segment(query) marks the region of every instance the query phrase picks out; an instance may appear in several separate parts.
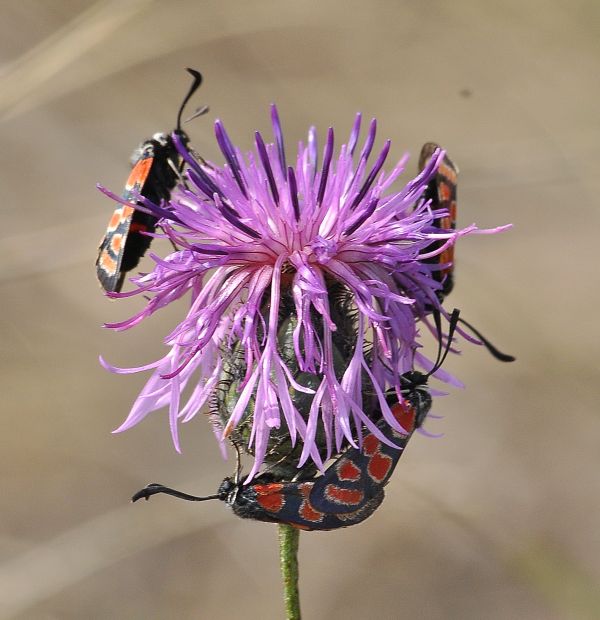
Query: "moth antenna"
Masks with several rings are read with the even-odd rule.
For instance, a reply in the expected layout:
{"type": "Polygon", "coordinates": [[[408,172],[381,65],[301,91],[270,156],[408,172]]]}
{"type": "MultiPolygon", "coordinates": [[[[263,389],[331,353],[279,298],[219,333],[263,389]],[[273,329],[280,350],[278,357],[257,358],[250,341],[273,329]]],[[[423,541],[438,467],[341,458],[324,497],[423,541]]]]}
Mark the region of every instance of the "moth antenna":
{"type": "Polygon", "coordinates": [[[181,133],[181,120],[184,109],[189,100],[201,84],[203,79],[201,74],[196,70],[189,68],[185,69],[191,74],[194,79],[189,89],[180,106],[177,117],[177,131],[181,133]]]}
{"type": "Polygon", "coordinates": [[[174,496],[174,497],[188,501],[203,501],[217,499],[221,499],[221,496],[218,494],[201,497],[202,496],[196,496],[181,492],[157,483],[151,483],[133,495],[130,501],[135,502],[142,498],[148,500],[153,495],[161,493],[174,496]]]}
{"type": "Polygon", "coordinates": [[[434,309],[432,312],[435,324],[437,334],[438,346],[438,350],[434,368],[438,368],[439,361],[442,355],[443,345],[443,336],[441,319],[441,315],[438,309],[434,309]]]}
{"type": "Polygon", "coordinates": [[[507,354],[501,352],[486,338],[474,327],[464,319],[460,318],[459,322],[467,327],[470,331],[476,335],[493,357],[503,362],[511,362],[517,360],[514,356],[507,354]]]}
{"type": "Polygon", "coordinates": [[[445,350],[443,350],[443,337],[440,312],[437,309],[433,311],[433,315],[438,335],[438,353],[436,361],[432,369],[427,373],[426,377],[432,376],[443,364],[451,348],[453,337],[459,321],[460,310],[455,308],[453,311],[449,320],[449,328],[445,350]]]}
{"type": "Polygon", "coordinates": [[[235,484],[236,488],[239,487],[240,483],[242,467],[241,460],[241,451],[239,446],[236,442],[232,442],[236,451],[236,463],[235,484]]]}

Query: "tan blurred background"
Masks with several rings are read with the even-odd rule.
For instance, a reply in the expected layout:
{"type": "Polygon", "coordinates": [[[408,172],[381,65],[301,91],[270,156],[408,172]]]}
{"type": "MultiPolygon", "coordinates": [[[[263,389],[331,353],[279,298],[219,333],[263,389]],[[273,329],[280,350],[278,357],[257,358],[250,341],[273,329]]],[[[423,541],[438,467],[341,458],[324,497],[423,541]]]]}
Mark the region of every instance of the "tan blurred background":
{"type": "Polygon", "coordinates": [[[100,324],[129,316],[141,301],[113,303],[102,297],[94,275],[95,250],[113,205],[94,188],[98,181],[120,192],[133,146],[154,132],[173,129],[177,106],[189,82],[184,66],[201,69],[206,81],[191,106],[209,103],[211,112],[188,127],[195,148],[218,162],[211,122],[221,117],[235,142],[248,149],[255,128],[268,132],[268,103],[278,102],[290,151],[313,122],[322,134],[332,122],[340,137],[347,134],[356,111],[379,118],[379,143],[391,136],[394,160],[432,138],[446,146],[461,168],[459,191],[460,223],[493,226],[513,221],[515,228],[502,236],[467,238],[458,245],[457,287],[449,301],[519,362],[504,366],[475,346],[446,365],[469,386],[435,402],[444,419],[428,425],[444,439],[415,438],[388,488],[386,501],[371,520],[353,529],[301,535],[301,588],[305,619],[600,619],[600,518],[598,380],[598,257],[600,6],[595,0],[483,2],[305,1],[292,2],[12,1],[0,1],[0,97],[1,143],[0,334],[2,419],[0,545],[0,617],[20,619],[281,618],[276,531],[269,525],[238,520],[218,502],[195,505],[160,496],[148,504],[128,504],[130,494],[153,479],[202,494],[212,492],[234,465],[222,461],[207,423],[200,417],[182,429],[183,456],[172,449],[165,415],[158,413],[122,436],[109,434],[124,418],[144,377],[118,377],[103,371],[96,360],[100,352],[117,365],[142,365],[162,353],[161,341],[183,309],[169,310],[127,334],[108,333],[100,324]]]}

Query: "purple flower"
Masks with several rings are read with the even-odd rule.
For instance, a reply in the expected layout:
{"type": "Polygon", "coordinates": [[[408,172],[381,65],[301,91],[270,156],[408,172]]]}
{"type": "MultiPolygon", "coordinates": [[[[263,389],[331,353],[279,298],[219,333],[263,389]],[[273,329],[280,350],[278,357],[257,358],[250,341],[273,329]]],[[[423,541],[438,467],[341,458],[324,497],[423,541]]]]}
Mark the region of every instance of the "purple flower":
{"type": "MultiPolygon", "coordinates": [[[[420,174],[398,190],[391,187],[409,160],[406,154],[387,175],[382,171],[391,146],[388,139],[372,165],[368,163],[375,140],[376,121],[372,120],[362,149],[357,150],[361,119],[358,114],[348,141],[334,156],[334,131],[329,128],[320,164],[315,128],[309,130],[307,145],[300,143],[295,160],[288,163],[276,106],[270,110],[276,143],[267,145],[256,131],[254,151],[244,155],[232,144],[220,120],[215,123],[215,135],[226,162],[223,166],[200,161],[173,135],[187,166],[186,179],[173,193],[169,205],[154,205],[140,197],[145,209],[162,218],[160,227],[178,250],[163,259],[152,255],[156,265],[151,273],[132,279],[137,289],[111,297],[142,294],[149,300],[143,310],[128,320],[107,326],[119,330],[130,328],[173,301],[189,293],[191,305],[184,320],[164,339],[170,351],[156,362],[139,368],[119,369],[102,362],[115,373],[153,372],[118,432],[132,427],[153,411],[167,406],[174,445],[179,452],[178,422],[189,422],[209,400],[222,399],[228,386],[235,385],[226,415],[213,422],[219,441],[241,430],[255,458],[249,479],[255,476],[273,446],[272,436],[284,429],[290,445],[298,448],[296,467],[311,461],[318,467],[345,445],[360,445],[363,427],[383,438],[372,418],[375,410],[394,428],[401,430],[386,401],[386,393],[394,389],[400,398],[400,375],[418,364],[426,368],[432,364],[418,352],[417,318],[426,321],[427,309],[440,308],[436,293],[441,287],[432,274],[440,266],[425,260],[454,244],[459,237],[477,230],[474,225],[457,231],[434,228],[433,221],[439,216],[421,196],[445,154],[438,150],[420,174]]],[[[435,376],[453,381],[440,370],[435,376]]]]}

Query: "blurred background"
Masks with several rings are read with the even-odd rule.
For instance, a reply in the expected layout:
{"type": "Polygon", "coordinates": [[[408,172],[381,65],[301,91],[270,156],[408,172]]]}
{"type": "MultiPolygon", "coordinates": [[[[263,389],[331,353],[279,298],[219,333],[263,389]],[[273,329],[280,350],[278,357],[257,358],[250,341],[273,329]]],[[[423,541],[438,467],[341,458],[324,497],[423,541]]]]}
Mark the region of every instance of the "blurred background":
{"type": "Polygon", "coordinates": [[[283,2],[6,0],[0,3],[0,123],[1,141],[0,334],[2,431],[0,541],[0,617],[37,620],[93,618],[282,618],[275,527],[237,519],[219,502],[193,505],[166,497],[132,506],[130,494],[154,479],[199,494],[212,493],[234,465],[223,460],[202,415],[182,429],[183,456],[172,449],[166,416],[158,412],[124,435],[109,434],[124,419],[145,377],[111,375],[98,366],[99,353],[118,365],[139,365],[163,355],[161,340],[184,310],[171,308],[131,332],[116,335],[101,328],[103,322],[125,318],[141,306],[141,300],[111,302],[102,296],[94,272],[96,249],[114,205],[94,188],[98,181],[120,193],[134,146],[153,133],[173,129],[178,105],[189,84],[186,65],[201,70],[206,80],[189,108],[209,103],[211,111],[187,127],[196,150],[220,163],[211,124],[221,117],[235,143],[249,149],[255,128],[270,135],[268,103],[277,101],[290,151],[314,123],[322,134],[331,123],[339,136],[347,135],[356,111],[379,118],[379,144],[392,137],[392,160],[410,150],[413,174],[421,144],[431,139],[443,144],[460,167],[459,224],[491,227],[512,221],[515,229],[494,237],[470,237],[458,243],[456,288],[449,301],[502,349],[517,356],[516,364],[499,364],[480,347],[467,347],[445,365],[468,385],[435,402],[435,412],[445,417],[428,425],[444,438],[415,437],[388,487],[386,502],[368,522],[343,531],[301,534],[301,590],[304,618],[543,619],[600,619],[600,419],[598,413],[598,274],[600,99],[600,5],[593,1],[422,2],[382,1],[283,2]]]}

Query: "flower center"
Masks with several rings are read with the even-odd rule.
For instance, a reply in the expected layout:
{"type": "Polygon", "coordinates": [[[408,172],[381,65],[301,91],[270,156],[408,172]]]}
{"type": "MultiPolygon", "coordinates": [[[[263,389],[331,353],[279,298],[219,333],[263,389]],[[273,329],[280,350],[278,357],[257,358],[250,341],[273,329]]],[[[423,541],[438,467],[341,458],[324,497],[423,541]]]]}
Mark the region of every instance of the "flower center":
{"type": "Polygon", "coordinates": [[[312,251],[318,262],[322,264],[326,264],[338,253],[338,242],[318,236],[317,236],[311,244],[312,251]]]}

